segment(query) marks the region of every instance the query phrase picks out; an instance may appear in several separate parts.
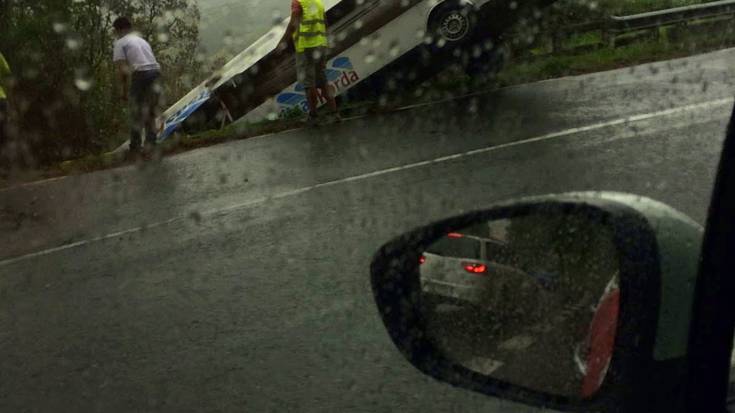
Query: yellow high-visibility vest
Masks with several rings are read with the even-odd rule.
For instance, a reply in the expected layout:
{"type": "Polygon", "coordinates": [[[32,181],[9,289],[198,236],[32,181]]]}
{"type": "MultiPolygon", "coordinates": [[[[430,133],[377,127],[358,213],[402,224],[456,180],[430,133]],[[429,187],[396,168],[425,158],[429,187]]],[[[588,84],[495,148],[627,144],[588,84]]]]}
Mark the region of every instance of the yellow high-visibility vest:
{"type": "Polygon", "coordinates": [[[328,46],[325,13],[324,5],[322,0],[299,0],[303,12],[300,26],[297,33],[294,33],[294,40],[296,51],[302,53],[307,49],[311,48],[328,46]]]}
{"type": "Polygon", "coordinates": [[[0,53],[0,100],[7,99],[6,93],[3,87],[3,83],[6,79],[8,77],[12,75],[10,68],[2,53],[0,53]]]}

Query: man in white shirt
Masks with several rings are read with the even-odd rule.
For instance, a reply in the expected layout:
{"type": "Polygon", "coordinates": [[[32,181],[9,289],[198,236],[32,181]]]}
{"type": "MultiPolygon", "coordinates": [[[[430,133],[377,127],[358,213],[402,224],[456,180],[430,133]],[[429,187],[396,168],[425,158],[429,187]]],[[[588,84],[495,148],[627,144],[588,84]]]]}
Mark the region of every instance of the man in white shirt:
{"type": "Polygon", "coordinates": [[[129,103],[131,122],[130,154],[135,157],[142,154],[141,146],[144,129],[146,146],[155,146],[157,134],[156,120],[162,94],[160,66],[155,57],[149,43],[132,30],[132,25],[129,19],[125,17],[120,17],[114,21],[113,25],[118,39],[114,45],[113,59],[117,67],[119,78],[120,95],[123,102],[129,103]]]}

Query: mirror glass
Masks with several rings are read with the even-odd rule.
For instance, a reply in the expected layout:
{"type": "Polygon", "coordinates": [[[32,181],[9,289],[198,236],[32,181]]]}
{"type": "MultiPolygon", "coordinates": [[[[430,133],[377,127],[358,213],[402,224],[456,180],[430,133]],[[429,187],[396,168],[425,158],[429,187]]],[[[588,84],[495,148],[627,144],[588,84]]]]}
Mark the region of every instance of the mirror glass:
{"type": "Polygon", "coordinates": [[[549,394],[578,398],[591,398],[604,382],[613,352],[619,308],[618,257],[610,227],[587,216],[545,214],[524,216],[482,223],[448,233],[428,247],[420,257],[421,307],[429,337],[450,360],[471,370],[510,383],[549,394]]]}

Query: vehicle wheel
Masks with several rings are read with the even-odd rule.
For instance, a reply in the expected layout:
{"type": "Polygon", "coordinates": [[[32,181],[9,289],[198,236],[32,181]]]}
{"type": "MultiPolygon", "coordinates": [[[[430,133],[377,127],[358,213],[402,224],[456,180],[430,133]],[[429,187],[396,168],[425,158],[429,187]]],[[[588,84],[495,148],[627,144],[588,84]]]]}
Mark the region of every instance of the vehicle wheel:
{"type": "Polygon", "coordinates": [[[472,6],[463,5],[456,1],[448,1],[432,12],[429,22],[429,32],[434,38],[434,46],[438,48],[442,48],[446,46],[454,46],[462,44],[472,38],[475,31],[477,21],[477,17],[472,6]]]}

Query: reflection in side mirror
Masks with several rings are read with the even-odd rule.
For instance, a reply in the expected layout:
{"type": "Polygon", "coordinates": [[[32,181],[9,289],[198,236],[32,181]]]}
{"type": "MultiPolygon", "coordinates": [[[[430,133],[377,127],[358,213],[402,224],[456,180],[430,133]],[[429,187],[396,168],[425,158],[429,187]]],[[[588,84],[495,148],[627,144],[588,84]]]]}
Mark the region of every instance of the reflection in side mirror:
{"type": "Polygon", "coordinates": [[[683,405],[682,392],[676,388],[686,373],[686,358],[702,227],[669,207],[650,199],[615,193],[578,193],[524,199],[437,222],[401,236],[379,249],[371,266],[373,292],[380,314],[395,345],[415,367],[439,380],[485,394],[558,410],[609,412],[651,412],[654,406],[672,412],[683,405]]]}
{"type": "Polygon", "coordinates": [[[421,310],[426,321],[427,334],[449,359],[476,372],[531,389],[562,396],[590,398],[596,393],[602,383],[611,359],[619,308],[618,259],[611,228],[603,222],[592,221],[588,216],[560,215],[530,215],[490,221],[459,229],[442,237],[427,248],[420,257],[421,310]]]}

